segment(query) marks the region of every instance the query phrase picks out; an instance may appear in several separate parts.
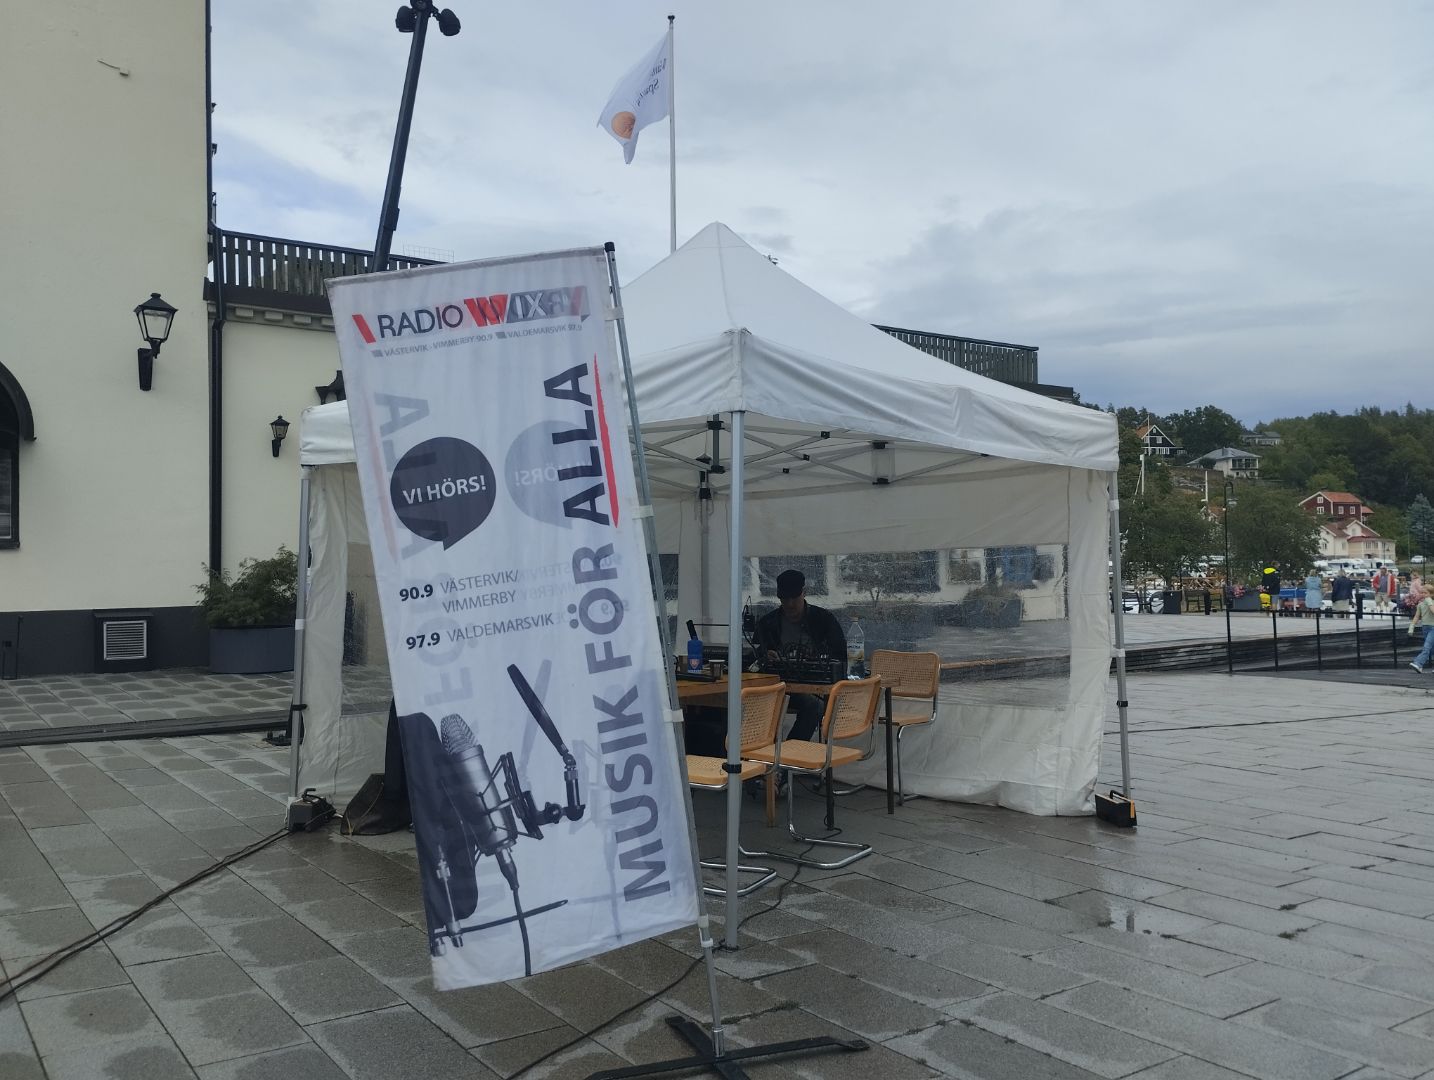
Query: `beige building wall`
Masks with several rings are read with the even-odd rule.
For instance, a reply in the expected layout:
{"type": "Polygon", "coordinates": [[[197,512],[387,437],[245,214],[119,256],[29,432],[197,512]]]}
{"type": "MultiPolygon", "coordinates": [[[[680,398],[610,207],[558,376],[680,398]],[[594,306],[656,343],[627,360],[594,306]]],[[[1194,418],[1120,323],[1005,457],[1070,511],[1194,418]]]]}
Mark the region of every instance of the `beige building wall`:
{"type": "Polygon", "coordinates": [[[19,548],[0,550],[0,606],[11,611],[191,603],[207,547],[207,321],[202,289],[206,266],[206,136],[204,4],[159,0],[119,2],[43,4],[12,10],[0,42],[0,187],[7,208],[0,218],[0,297],[5,323],[4,363],[23,386],[33,409],[37,439],[20,445],[19,548]],[[156,291],[178,309],[171,337],[157,360],[152,393],[138,390],[136,353],[142,342],[132,308],[156,291]]]}
{"type": "Polygon", "coordinates": [[[280,544],[296,549],[298,525],[300,413],[318,402],[315,386],[329,384],[340,366],[336,342],[327,318],[294,315],[237,308],[223,329],[223,559],[231,570],[242,558],[271,556],[280,544]],[[272,455],[270,424],[280,414],[292,424],[277,459],[272,455]]]}

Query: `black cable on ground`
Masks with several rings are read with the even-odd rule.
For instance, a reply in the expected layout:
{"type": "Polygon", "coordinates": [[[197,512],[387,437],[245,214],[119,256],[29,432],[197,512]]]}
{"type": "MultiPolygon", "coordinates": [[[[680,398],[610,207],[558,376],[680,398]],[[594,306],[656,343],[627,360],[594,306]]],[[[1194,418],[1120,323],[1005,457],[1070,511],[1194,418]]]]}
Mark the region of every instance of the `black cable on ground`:
{"type": "MultiPolygon", "coordinates": [[[[516,1080],[534,1068],[595,1035],[623,1017],[659,998],[684,980],[703,963],[704,955],[698,955],[676,979],[632,1005],[584,1032],[533,1060],[511,1075],[508,1080],[516,1080]]],[[[774,902],[759,910],[750,912],[739,921],[738,929],[751,919],[774,910],[782,903],[787,889],[796,881],[805,867],[797,863],[792,876],[783,878],[774,902]]],[[[814,844],[810,842],[798,855],[805,856],[813,850],[814,844]]]]}
{"type": "MultiPolygon", "coordinates": [[[[186,888],[203,880],[290,835],[290,830],[284,829],[262,838],[220,859],[213,864],[161,893],[135,910],[113,920],[104,926],[32,963],[0,984],[0,1004],[17,994],[19,990],[43,977],[64,963],[128,926],[148,912],[186,888]]],[[[305,827],[305,831],[310,831],[327,822],[333,815],[331,811],[327,816],[316,818],[305,827]]]]}
{"type": "MultiPolygon", "coordinates": [[[[62,964],[128,926],[148,912],[186,888],[203,880],[290,835],[290,829],[280,830],[230,854],[160,894],[133,911],[119,917],[88,935],[57,950],[26,967],[0,985],[0,1004],[15,995],[19,990],[50,973],[62,964]]],[[[618,1020],[656,1000],[686,979],[704,961],[704,955],[699,955],[671,982],[592,1028],[530,1062],[511,1076],[509,1080],[515,1080],[538,1065],[592,1037],[618,1020]]],[[[785,898],[786,891],[799,877],[804,867],[798,863],[790,877],[784,878],[773,903],[742,918],[738,925],[739,930],[750,919],[777,909],[785,898]]],[[[332,819],[334,811],[310,821],[303,831],[312,831],[332,819]]],[[[520,907],[518,906],[520,930],[523,936],[525,951],[525,970],[531,970],[527,957],[528,941],[520,907]]],[[[810,853],[814,845],[810,842],[800,855],[804,856],[810,853]]],[[[515,907],[518,903],[518,891],[514,890],[515,907]]]]}

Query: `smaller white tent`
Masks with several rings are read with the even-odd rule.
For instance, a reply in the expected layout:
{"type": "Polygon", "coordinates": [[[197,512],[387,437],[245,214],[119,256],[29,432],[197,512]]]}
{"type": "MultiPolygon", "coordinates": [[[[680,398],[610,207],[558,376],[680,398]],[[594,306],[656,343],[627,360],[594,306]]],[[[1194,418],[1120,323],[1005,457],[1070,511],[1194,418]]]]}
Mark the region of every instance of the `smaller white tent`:
{"type": "MultiPolygon", "coordinates": [[[[1064,666],[993,692],[946,693],[941,722],[906,752],[906,789],[922,794],[998,804],[1041,815],[1091,812],[1112,651],[1107,562],[1109,531],[1108,487],[1117,464],[1115,419],[984,379],[905,345],[803,285],[716,223],[625,288],[623,298],[636,393],[663,552],[678,556],[681,612],[736,623],[729,569],[753,558],[807,557],[838,568],[843,555],[921,552],[938,556],[939,583],[947,584],[946,552],[986,551],[987,575],[996,575],[989,552],[1014,549],[1048,552],[1051,624],[1064,666]],[[729,538],[738,509],[741,560],[731,559],[729,538]]],[[[352,624],[363,606],[363,520],[344,403],[305,410],[300,429],[313,564],[304,665],[307,736],[297,784],[342,797],[382,764],[382,716],[353,701],[354,715],[341,715],[345,618],[352,624]]]]}

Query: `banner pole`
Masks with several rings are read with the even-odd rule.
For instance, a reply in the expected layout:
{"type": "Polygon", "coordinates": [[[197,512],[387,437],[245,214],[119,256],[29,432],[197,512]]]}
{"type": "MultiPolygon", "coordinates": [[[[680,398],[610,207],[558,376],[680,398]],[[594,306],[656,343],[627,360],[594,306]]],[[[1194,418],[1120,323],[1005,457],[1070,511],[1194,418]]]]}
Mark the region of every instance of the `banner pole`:
{"type": "Polygon", "coordinates": [[[724,930],[724,946],[733,950],[738,949],[739,905],[739,840],[742,788],[740,777],[741,759],[741,733],[743,709],[741,701],[742,641],[739,630],[741,623],[741,574],[744,480],[744,410],[734,410],[731,414],[729,510],[729,635],[727,710],[727,743],[726,888],[724,930]]]}
{"type": "MultiPolygon", "coordinates": [[[[679,708],[676,687],[674,659],[669,641],[664,584],[662,578],[648,474],[618,278],[615,266],[615,244],[604,244],[628,406],[634,457],[651,581],[659,617],[659,635],[665,668],[669,711],[676,716],[679,708]]],[[[672,726],[676,753],[683,790],[698,909],[697,927],[705,965],[712,1016],[711,1041],[713,1053],[720,1058],[725,1052],[725,1040],[712,946],[710,920],[702,887],[702,870],[686,760],[684,732],[681,723],[674,722],[672,726]]],[[[734,875],[736,859],[729,862],[729,878],[734,875]]]]}
{"type": "Polygon", "coordinates": [[[675,120],[675,37],[674,32],[675,14],[668,16],[668,49],[669,77],[667,81],[668,100],[670,184],[670,252],[675,252],[677,247],[676,202],[676,155],[675,120]]]}
{"type": "Polygon", "coordinates": [[[1128,699],[1126,675],[1123,598],[1120,529],[1118,473],[1112,472],[1108,479],[1109,497],[1110,556],[1112,567],[1111,593],[1113,601],[1113,619],[1115,660],[1122,774],[1122,794],[1127,801],[1131,801],[1131,778],[1128,733],[1128,699]]]}

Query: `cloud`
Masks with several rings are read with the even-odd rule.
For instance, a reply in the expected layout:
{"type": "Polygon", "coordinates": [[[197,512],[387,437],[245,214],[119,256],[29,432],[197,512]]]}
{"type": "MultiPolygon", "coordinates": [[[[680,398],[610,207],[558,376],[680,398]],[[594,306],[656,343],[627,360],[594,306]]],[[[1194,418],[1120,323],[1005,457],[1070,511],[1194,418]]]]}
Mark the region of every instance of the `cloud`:
{"type": "MultiPolygon", "coordinates": [[[[1334,0],[1149,4],[1031,0],[1016,6],[921,0],[878,11],[860,0],[702,3],[676,3],[678,240],[722,219],[812,287],[875,321],[1040,346],[1044,380],[1075,385],[1087,400],[1139,402],[1164,411],[1213,401],[1242,417],[1371,403],[1428,405],[1434,236],[1434,8],[1426,4],[1369,8],[1334,0]]],[[[668,166],[666,125],[647,130],[632,166],[594,122],[612,84],[666,31],[665,13],[637,0],[472,7],[451,0],[466,25],[458,38],[431,36],[425,56],[395,243],[448,249],[462,259],[616,241],[623,276],[632,278],[668,252],[668,166]]],[[[392,0],[254,0],[214,6],[216,182],[224,227],[365,247],[375,231],[410,39],[393,30],[392,0]]]]}

